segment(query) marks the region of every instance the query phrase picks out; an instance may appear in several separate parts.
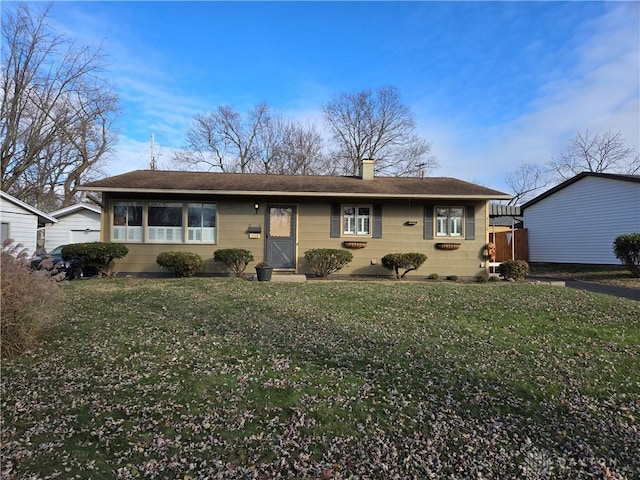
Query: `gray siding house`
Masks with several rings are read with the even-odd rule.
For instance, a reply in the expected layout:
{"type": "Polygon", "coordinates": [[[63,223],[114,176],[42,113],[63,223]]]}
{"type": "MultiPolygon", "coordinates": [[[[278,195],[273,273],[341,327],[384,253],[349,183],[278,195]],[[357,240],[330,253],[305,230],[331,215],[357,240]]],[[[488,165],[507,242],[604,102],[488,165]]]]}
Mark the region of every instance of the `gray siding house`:
{"type": "Polygon", "coordinates": [[[593,264],[619,264],[620,262],[613,253],[612,245],[616,237],[621,234],[640,231],[640,176],[583,172],[540,195],[522,206],[525,227],[529,233],[529,262],[593,264]]]}

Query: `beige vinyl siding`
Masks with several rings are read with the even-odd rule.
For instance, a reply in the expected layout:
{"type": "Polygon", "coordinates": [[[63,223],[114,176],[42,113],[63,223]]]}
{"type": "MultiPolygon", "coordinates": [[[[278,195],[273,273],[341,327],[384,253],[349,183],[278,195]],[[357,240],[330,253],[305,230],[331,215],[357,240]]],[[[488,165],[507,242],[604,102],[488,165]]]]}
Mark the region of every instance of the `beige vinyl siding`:
{"type": "MultiPolygon", "coordinates": [[[[121,273],[154,274],[164,272],[155,262],[157,255],[164,251],[188,251],[200,254],[204,261],[204,273],[217,274],[226,272],[225,267],[212,261],[213,251],[219,248],[246,248],[254,254],[255,262],[248,267],[246,273],[253,273],[253,264],[264,259],[266,222],[266,209],[268,205],[295,205],[297,209],[297,238],[296,255],[297,273],[311,273],[304,259],[304,251],[316,248],[343,248],[343,241],[354,237],[330,238],[331,202],[323,200],[313,200],[301,199],[295,203],[288,199],[260,200],[258,214],[254,208],[254,200],[239,198],[233,199],[197,198],[198,201],[215,201],[217,205],[217,245],[124,243],[130,249],[129,254],[118,262],[116,270],[121,273]],[[259,239],[250,239],[247,230],[249,226],[261,226],[262,232],[259,239]]],[[[488,219],[485,201],[463,203],[447,201],[447,205],[475,205],[475,240],[455,239],[463,245],[456,251],[437,250],[434,245],[443,239],[423,240],[423,228],[424,202],[397,200],[384,202],[370,202],[382,204],[382,238],[358,237],[368,242],[366,248],[350,250],[354,257],[353,261],[339,273],[347,275],[389,276],[391,272],[382,266],[381,258],[388,253],[403,252],[423,252],[428,258],[424,265],[409,275],[424,276],[434,273],[441,275],[474,276],[484,271],[482,253],[486,244],[488,219]],[[406,221],[416,221],[414,226],[405,225],[406,221]]],[[[103,240],[110,238],[111,215],[103,215],[103,240]]],[[[354,204],[350,199],[334,200],[341,204],[354,204]]],[[[104,204],[107,208],[114,202],[110,199],[104,204]]]]}
{"type": "MultiPolygon", "coordinates": [[[[383,203],[382,216],[382,238],[361,237],[357,239],[367,241],[366,248],[349,250],[353,255],[353,261],[338,273],[348,275],[368,275],[387,276],[391,273],[382,266],[381,258],[388,253],[405,252],[420,252],[426,254],[428,258],[421,268],[409,274],[415,276],[425,276],[435,272],[441,276],[456,275],[462,277],[475,276],[485,270],[482,253],[486,244],[488,220],[486,202],[463,203],[447,202],[448,205],[458,205],[463,206],[473,204],[475,208],[475,240],[437,238],[430,240],[423,240],[423,221],[424,203],[412,201],[399,201],[383,203]],[[443,241],[455,241],[461,243],[461,247],[454,251],[437,250],[435,244],[443,241]],[[404,225],[408,221],[416,221],[415,226],[404,225]]],[[[302,273],[311,273],[304,260],[304,251],[313,248],[343,248],[343,242],[353,237],[330,238],[330,223],[331,205],[327,203],[304,203],[299,206],[298,257],[298,270],[302,273]]]]}

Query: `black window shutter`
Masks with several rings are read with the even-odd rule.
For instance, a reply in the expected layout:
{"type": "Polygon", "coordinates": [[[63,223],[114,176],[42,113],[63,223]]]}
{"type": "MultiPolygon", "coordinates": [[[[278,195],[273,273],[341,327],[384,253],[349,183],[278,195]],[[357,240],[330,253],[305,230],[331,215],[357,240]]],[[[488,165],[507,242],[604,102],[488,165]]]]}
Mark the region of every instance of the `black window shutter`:
{"type": "Polygon", "coordinates": [[[433,205],[425,205],[424,210],[424,215],[423,238],[426,240],[431,240],[434,238],[433,225],[433,205]]]}
{"type": "Polygon", "coordinates": [[[373,219],[372,238],[382,238],[382,204],[373,204],[373,219]]]}
{"type": "Polygon", "coordinates": [[[466,206],[465,233],[465,238],[468,240],[475,240],[475,210],[474,206],[466,206]]]}
{"type": "Polygon", "coordinates": [[[340,204],[335,203],[331,205],[330,234],[330,238],[339,238],[341,235],[341,215],[340,208],[341,208],[340,204]]]}

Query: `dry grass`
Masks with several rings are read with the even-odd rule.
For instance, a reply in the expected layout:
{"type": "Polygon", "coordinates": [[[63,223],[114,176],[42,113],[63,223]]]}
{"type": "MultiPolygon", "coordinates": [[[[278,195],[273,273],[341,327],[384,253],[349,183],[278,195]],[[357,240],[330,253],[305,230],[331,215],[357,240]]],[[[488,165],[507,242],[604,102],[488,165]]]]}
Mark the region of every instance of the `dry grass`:
{"type": "Polygon", "coordinates": [[[637,302],[551,286],[502,282],[482,285],[447,282],[310,282],[298,284],[251,282],[234,278],[216,279],[195,278],[163,280],[123,279],[64,283],[67,310],[60,329],[44,349],[2,364],[2,478],[334,479],[444,478],[527,479],[631,479],[640,471],[638,420],[640,412],[640,307],[637,302]]]}
{"type": "Polygon", "coordinates": [[[0,253],[0,280],[1,302],[0,306],[1,344],[0,353],[2,357],[9,357],[17,355],[36,347],[48,331],[58,324],[62,312],[60,302],[61,294],[55,278],[49,276],[48,272],[30,270],[26,250],[22,250],[22,246],[9,241],[4,244],[0,253]]]}

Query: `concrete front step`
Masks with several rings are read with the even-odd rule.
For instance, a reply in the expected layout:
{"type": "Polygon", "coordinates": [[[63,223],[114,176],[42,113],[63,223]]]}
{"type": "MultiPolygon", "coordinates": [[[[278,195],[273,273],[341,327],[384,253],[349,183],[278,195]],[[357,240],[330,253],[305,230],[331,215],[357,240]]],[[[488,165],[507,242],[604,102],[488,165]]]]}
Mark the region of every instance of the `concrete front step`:
{"type": "Polygon", "coordinates": [[[278,274],[274,273],[271,278],[271,282],[306,282],[306,276],[303,274],[278,274]]]}

